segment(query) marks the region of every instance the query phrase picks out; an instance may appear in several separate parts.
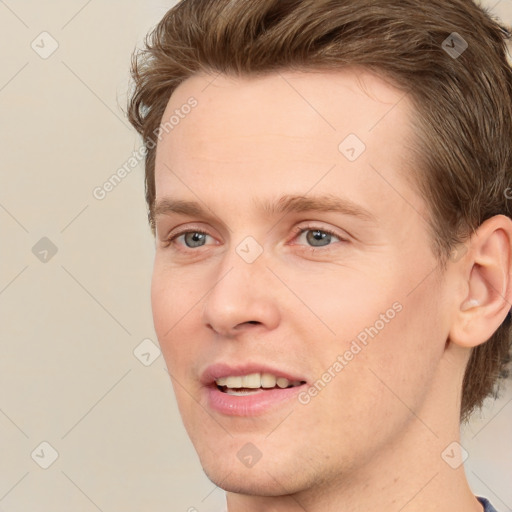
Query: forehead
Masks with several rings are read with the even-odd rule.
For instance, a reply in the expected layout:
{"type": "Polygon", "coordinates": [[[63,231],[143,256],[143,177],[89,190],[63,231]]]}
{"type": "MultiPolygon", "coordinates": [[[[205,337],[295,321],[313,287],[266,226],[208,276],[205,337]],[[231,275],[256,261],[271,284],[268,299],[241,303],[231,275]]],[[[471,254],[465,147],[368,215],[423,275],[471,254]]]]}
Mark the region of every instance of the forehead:
{"type": "MultiPolygon", "coordinates": [[[[199,104],[193,113],[196,121],[194,128],[196,138],[204,138],[203,130],[197,132],[197,128],[204,128],[208,138],[216,136],[222,137],[227,131],[231,137],[239,129],[238,136],[263,135],[270,132],[305,138],[326,138],[336,140],[346,132],[358,132],[362,138],[368,138],[390,110],[400,104],[401,108],[395,114],[404,116],[409,107],[408,100],[403,92],[373,73],[355,67],[340,71],[278,72],[259,77],[248,77],[236,78],[223,75],[197,74],[184,82],[173,92],[161,121],[167,120],[193,96],[199,104]]],[[[175,132],[187,135],[187,122],[175,132]]]]}
{"type": "Polygon", "coordinates": [[[364,204],[366,191],[378,193],[382,209],[395,203],[400,195],[411,196],[411,191],[404,192],[405,183],[398,184],[398,173],[408,165],[407,142],[411,135],[409,119],[413,111],[409,97],[381,77],[360,69],[346,69],[341,71],[277,72],[259,77],[237,78],[220,75],[198,74],[183,82],[172,95],[162,119],[162,123],[181,113],[179,122],[168,133],[164,131],[157,147],[155,172],[157,199],[172,193],[182,199],[197,199],[196,192],[216,191],[212,200],[233,202],[230,195],[250,194],[254,197],[269,195],[268,190],[292,194],[304,194],[314,186],[318,193],[348,194],[364,204]],[[196,105],[193,109],[183,108],[192,98],[196,105]]]}
{"type": "Polygon", "coordinates": [[[355,134],[367,147],[382,144],[392,144],[404,139],[408,132],[407,116],[411,109],[408,99],[404,93],[376,75],[360,69],[348,69],[334,72],[278,72],[255,78],[235,78],[222,75],[197,74],[184,82],[172,93],[161,123],[175,119],[193,97],[198,105],[168,132],[164,132],[157,151],[157,157],[176,159],[212,158],[252,162],[263,158],[259,147],[266,146],[273,159],[291,160],[311,156],[317,161],[323,155],[330,160],[340,158],[339,145],[349,134],[355,134]]]}

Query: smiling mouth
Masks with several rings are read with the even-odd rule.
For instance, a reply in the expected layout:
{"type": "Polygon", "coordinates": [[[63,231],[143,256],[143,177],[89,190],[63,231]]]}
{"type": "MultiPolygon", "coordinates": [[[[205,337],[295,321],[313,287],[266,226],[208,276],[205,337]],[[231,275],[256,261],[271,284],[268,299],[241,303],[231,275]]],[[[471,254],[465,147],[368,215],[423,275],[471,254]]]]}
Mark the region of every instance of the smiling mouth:
{"type": "Polygon", "coordinates": [[[215,384],[218,390],[224,393],[235,396],[243,396],[261,393],[275,389],[283,389],[301,386],[307,382],[297,380],[291,381],[283,377],[277,377],[268,373],[254,373],[249,375],[237,376],[231,376],[219,378],[215,380],[215,384]]]}

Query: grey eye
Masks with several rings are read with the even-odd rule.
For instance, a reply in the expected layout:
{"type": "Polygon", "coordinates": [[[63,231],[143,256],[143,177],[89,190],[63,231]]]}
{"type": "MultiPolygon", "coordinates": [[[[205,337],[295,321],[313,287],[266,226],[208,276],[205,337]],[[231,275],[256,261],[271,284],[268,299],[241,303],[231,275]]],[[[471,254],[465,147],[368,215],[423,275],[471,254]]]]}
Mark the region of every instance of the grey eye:
{"type": "Polygon", "coordinates": [[[187,247],[192,248],[199,247],[204,245],[206,240],[207,234],[198,232],[190,232],[184,234],[184,241],[187,247]]]}
{"type": "Polygon", "coordinates": [[[306,239],[309,244],[315,247],[320,247],[325,246],[330,244],[332,239],[332,235],[323,231],[319,230],[309,230],[306,235],[306,239]]]}

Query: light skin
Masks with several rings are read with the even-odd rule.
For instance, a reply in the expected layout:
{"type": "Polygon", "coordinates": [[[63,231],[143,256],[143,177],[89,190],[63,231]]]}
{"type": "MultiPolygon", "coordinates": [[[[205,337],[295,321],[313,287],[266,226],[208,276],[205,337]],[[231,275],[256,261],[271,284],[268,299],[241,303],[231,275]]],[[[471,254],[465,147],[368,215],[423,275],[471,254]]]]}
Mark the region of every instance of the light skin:
{"type": "Polygon", "coordinates": [[[156,218],[157,235],[152,290],[154,324],[172,381],[183,421],[209,479],[227,491],[229,512],[335,512],[483,510],[466,483],[463,466],[453,470],[440,454],[459,437],[461,383],[471,348],[486,341],[504,320],[512,301],[511,274],[512,221],[501,215],[485,221],[469,242],[462,258],[450,261],[443,275],[432,250],[426,222],[428,211],[424,200],[403,176],[417,170],[407,148],[413,106],[403,93],[377,76],[361,70],[348,69],[335,72],[302,73],[289,71],[248,79],[198,74],[181,84],[171,97],[163,121],[194,95],[199,105],[157,144],[156,173],[156,201],[194,201],[206,211],[160,211],[156,218]],[[397,302],[403,307],[353,359],[306,405],[290,399],[265,413],[250,417],[225,415],[208,407],[199,378],[207,366],[215,362],[268,364],[305,377],[309,386],[318,380],[350,346],[351,341],[397,302]],[[286,195],[325,199],[326,195],[350,201],[369,215],[313,209],[280,213],[263,209],[286,195]],[[353,163],[338,148],[348,134],[357,134],[367,148],[353,163]],[[247,263],[235,250],[250,235],[264,251],[253,263],[247,263]],[[252,468],[242,464],[236,453],[249,442],[263,455],[252,468]],[[196,231],[207,233],[196,246],[196,231]]]}

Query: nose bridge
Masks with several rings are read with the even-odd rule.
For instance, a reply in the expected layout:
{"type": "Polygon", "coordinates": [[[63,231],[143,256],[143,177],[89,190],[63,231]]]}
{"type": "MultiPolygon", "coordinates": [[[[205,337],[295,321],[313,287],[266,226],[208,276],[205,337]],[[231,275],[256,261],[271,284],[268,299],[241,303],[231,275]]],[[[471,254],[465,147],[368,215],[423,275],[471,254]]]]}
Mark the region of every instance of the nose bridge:
{"type": "Polygon", "coordinates": [[[211,327],[217,332],[225,334],[234,333],[237,327],[250,322],[263,324],[270,328],[274,328],[278,322],[278,307],[268,283],[268,271],[261,246],[253,239],[245,239],[226,254],[216,270],[215,282],[204,300],[203,309],[203,319],[205,324],[211,327]]]}

